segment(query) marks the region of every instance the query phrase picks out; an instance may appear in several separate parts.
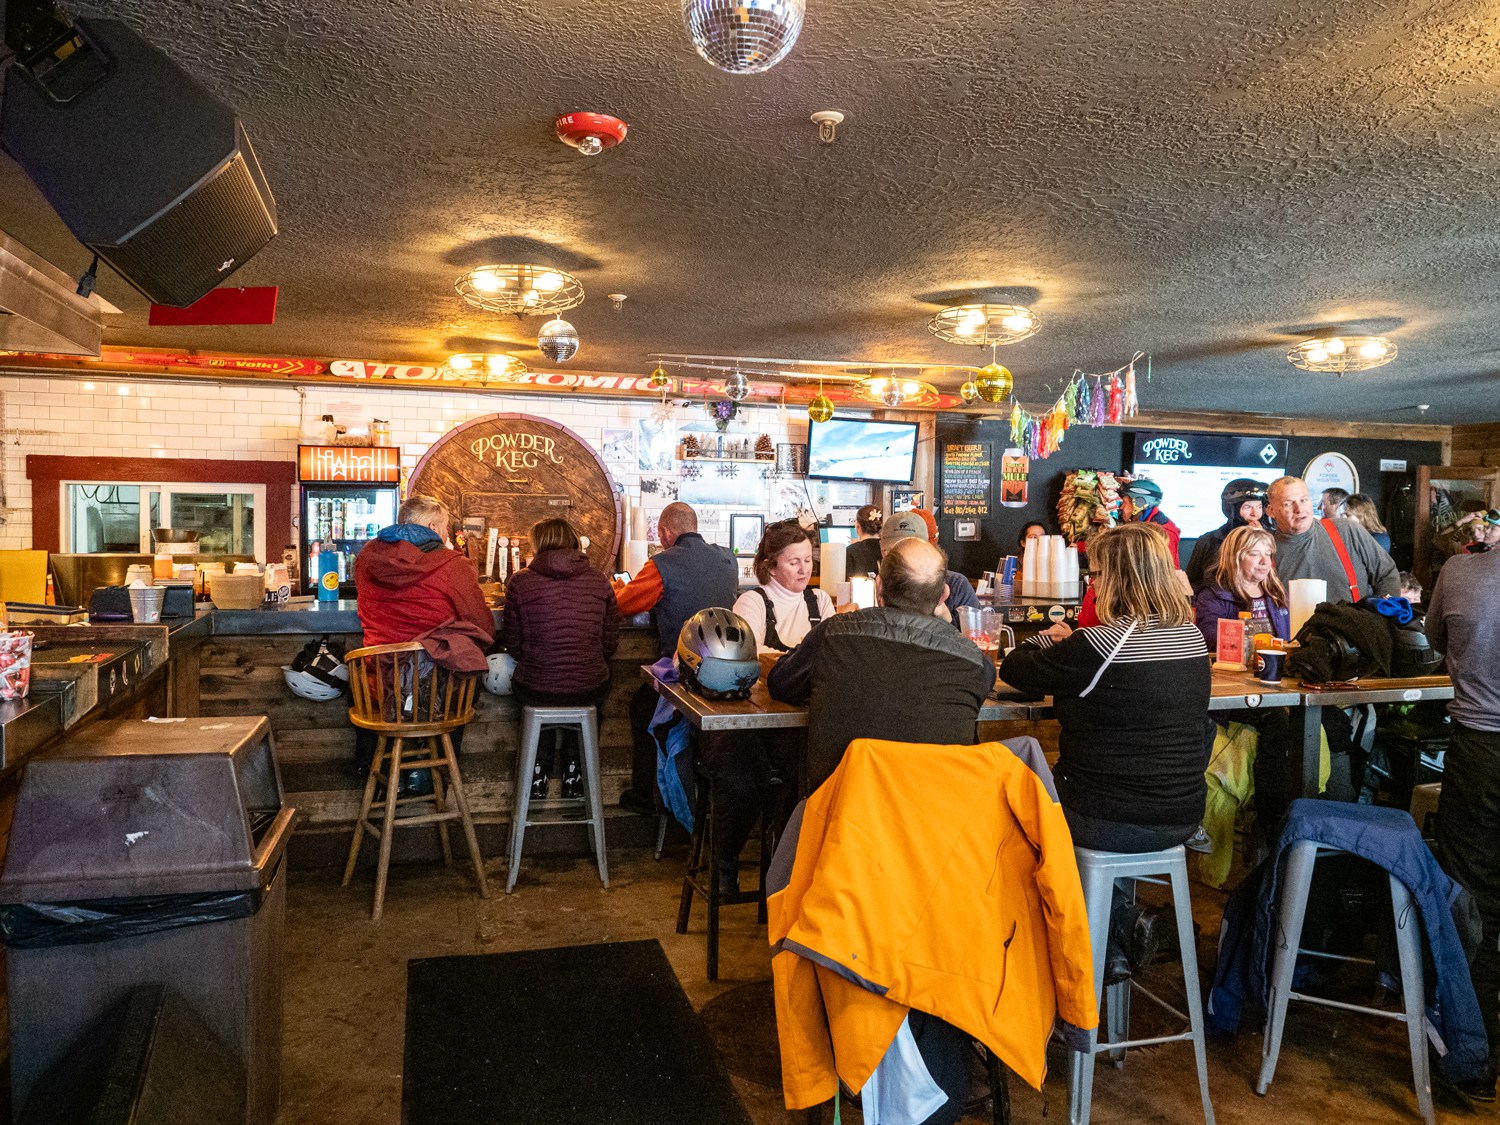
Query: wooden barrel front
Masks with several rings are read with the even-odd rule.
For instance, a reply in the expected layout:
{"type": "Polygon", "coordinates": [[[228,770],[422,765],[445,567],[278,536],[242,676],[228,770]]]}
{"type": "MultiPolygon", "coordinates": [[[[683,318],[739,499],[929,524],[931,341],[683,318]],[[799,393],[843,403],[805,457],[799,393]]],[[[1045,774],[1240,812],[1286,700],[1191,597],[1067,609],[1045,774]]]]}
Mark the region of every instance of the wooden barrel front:
{"type": "Polygon", "coordinates": [[[503,413],[484,416],[458,426],[436,442],[420,460],[408,483],[408,494],[428,494],[442,501],[452,514],[454,530],[482,519],[485,529],[496,528],[502,537],[527,536],[532,525],[546,518],[563,518],[591,542],[587,551],[591,566],[606,573],[614,570],[623,531],[621,509],[613,480],[600,456],[574,432],[546,418],[524,414],[503,413]]]}

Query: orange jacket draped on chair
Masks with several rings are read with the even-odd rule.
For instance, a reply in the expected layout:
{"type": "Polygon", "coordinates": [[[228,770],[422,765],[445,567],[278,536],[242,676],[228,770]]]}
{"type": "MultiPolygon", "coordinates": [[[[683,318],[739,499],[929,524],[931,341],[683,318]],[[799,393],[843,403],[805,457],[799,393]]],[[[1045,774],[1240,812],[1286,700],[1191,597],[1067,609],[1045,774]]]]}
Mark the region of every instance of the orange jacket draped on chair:
{"type": "Polygon", "coordinates": [[[1071,837],[1038,744],[1030,738],[973,746],[941,746],[858,740],[850,745],[835,773],[798,809],[779,848],[768,887],[769,924],[785,1101],[794,1110],[831,1099],[839,1077],[857,1092],[878,1064],[910,1008],[936,1015],[981,1041],[1034,1088],[1045,1078],[1045,1046],[1056,1014],[1083,1030],[1098,1026],[1089,931],[1071,837]]]}

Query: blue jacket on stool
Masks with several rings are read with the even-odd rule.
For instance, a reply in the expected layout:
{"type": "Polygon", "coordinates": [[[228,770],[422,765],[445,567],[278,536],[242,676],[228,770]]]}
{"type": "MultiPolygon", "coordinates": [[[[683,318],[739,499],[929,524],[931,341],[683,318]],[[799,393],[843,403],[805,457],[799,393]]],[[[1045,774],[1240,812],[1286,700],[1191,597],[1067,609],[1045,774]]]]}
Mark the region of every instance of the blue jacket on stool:
{"type": "Polygon", "coordinates": [[[1436,976],[1426,1016],[1448,1051],[1437,1063],[1445,1076],[1456,1082],[1478,1080],[1489,1073],[1490,1051],[1454,914],[1465,915],[1472,909],[1467,892],[1442,871],[1406,810],[1314,800],[1294,800],[1272,854],[1235,892],[1226,907],[1206,1022],[1215,1031],[1234,1033],[1244,1013],[1263,1014],[1269,1000],[1269,977],[1281,855],[1295,842],[1308,840],[1367,859],[1397,878],[1407,887],[1419,909],[1436,976]]]}

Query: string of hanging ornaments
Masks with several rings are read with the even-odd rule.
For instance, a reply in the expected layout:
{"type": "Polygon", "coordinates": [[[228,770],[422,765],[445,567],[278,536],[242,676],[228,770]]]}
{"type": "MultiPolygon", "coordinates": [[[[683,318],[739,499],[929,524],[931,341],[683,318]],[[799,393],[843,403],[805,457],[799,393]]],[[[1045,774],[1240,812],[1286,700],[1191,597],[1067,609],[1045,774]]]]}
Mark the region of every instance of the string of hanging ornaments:
{"type": "Polygon", "coordinates": [[[1129,363],[1111,372],[1096,375],[1075,370],[1063,391],[1046,410],[1033,413],[1013,399],[1011,414],[1011,443],[1034,459],[1045,459],[1059,448],[1068,429],[1076,424],[1093,428],[1116,424],[1137,414],[1139,410],[1135,364],[1144,358],[1146,362],[1146,379],[1149,385],[1151,377],[1151,357],[1138,352],[1129,363]]]}
{"type": "Polygon", "coordinates": [[[548,360],[559,363],[566,362],[578,352],[580,341],[576,327],[555,314],[577,307],[585,300],[582,283],[568,272],[548,266],[520,263],[479,265],[463,273],[455,282],[455,290],[465,303],[488,312],[523,316],[553,314],[538,333],[537,347],[548,360]]]}
{"type": "Polygon", "coordinates": [[[808,416],[820,423],[832,417],[835,407],[825,391],[825,383],[845,390],[845,398],[888,407],[940,408],[957,404],[950,395],[939,391],[934,383],[961,374],[970,383],[983,373],[969,366],[844,360],[825,361],[684,354],[651,353],[656,365],[648,377],[650,387],[665,390],[672,382],[665,366],[723,374],[721,401],[725,413],[756,392],[750,378],[782,384],[783,402],[786,386],[817,388],[817,394],[808,402],[808,416]]]}

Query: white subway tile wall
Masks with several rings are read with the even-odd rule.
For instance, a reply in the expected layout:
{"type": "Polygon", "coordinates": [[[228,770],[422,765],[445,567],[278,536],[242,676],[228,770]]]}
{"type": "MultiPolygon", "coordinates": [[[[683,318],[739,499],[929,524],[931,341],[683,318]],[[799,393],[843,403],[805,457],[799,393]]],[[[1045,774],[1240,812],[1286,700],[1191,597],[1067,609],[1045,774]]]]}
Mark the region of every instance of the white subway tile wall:
{"type": "MultiPolygon", "coordinates": [[[[429,446],[455,426],[476,417],[494,413],[528,413],[557,421],[599,450],[606,430],[630,429],[638,439],[640,421],[651,421],[656,401],[516,394],[490,395],[314,386],[301,393],[295,386],[271,387],[0,375],[0,549],[31,548],[32,494],[25,467],[27,454],[294,461],[302,422],[330,412],[338,418],[387,420],[408,474],[429,446]]],[[[751,441],[764,432],[774,444],[807,441],[806,415],[800,407],[744,406],[727,436],[751,441]]],[[[607,465],[632,504],[654,514],[671,499],[660,492],[641,498],[641,477],[677,477],[677,469],[643,472],[634,461],[607,465]]],[[[674,429],[712,434],[703,402],[673,408],[670,424],[674,429]]],[[[706,518],[705,533],[727,544],[727,519],[706,518]]],[[[778,504],[770,484],[761,503],[742,510],[766,510],[778,504]]],[[[163,467],[163,479],[171,479],[170,467],[163,467]]]]}

